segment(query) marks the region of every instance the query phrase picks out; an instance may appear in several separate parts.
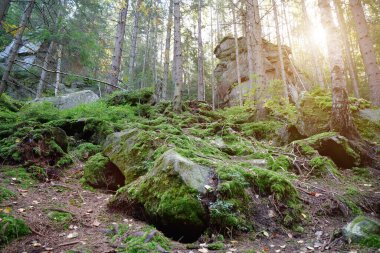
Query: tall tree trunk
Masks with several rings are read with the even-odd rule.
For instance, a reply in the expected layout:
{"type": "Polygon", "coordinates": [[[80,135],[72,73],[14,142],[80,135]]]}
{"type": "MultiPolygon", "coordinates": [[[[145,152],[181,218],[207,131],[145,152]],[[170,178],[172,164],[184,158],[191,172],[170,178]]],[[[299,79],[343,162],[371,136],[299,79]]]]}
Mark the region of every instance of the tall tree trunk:
{"type": "Polygon", "coordinates": [[[146,42],[144,54],[143,61],[142,78],[142,80],[140,80],[141,85],[140,88],[143,88],[145,85],[145,77],[146,63],[148,58],[149,52],[149,43],[150,39],[151,23],[151,19],[152,19],[151,15],[149,15],[148,19],[148,25],[146,33],[146,42]]]}
{"type": "Polygon", "coordinates": [[[169,11],[168,19],[167,23],[165,49],[164,71],[163,84],[162,93],[161,98],[165,100],[167,97],[168,78],[169,74],[169,67],[170,55],[171,33],[173,22],[173,0],[170,0],[169,11]]]}
{"type": "Polygon", "coordinates": [[[48,69],[50,57],[51,54],[54,46],[54,42],[52,40],[49,44],[49,46],[46,54],[44,60],[43,67],[40,78],[37,88],[36,99],[41,98],[43,92],[46,79],[48,72],[45,70],[48,69]]]}
{"type": "Polygon", "coordinates": [[[283,58],[282,45],[281,41],[279,25],[277,9],[277,5],[275,1],[276,0],[272,0],[273,8],[275,19],[276,33],[278,50],[280,66],[281,78],[282,80],[284,93],[283,94],[285,101],[288,101],[289,99],[288,87],[287,82],[285,70],[284,62],[283,58]]]}
{"type": "Polygon", "coordinates": [[[107,92],[111,92],[115,89],[114,87],[118,85],[120,71],[122,54],[123,46],[125,31],[126,20],[128,9],[128,0],[123,0],[120,13],[119,14],[119,19],[118,21],[115,42],[115,46],[113,54],[111,69],[110,75],[109,77],[109,81],[112,86],[107,86],[107,92]]]}
{"type": "MultiPolygon", "coordinates": [[[[251,47],[252,51],[252,55],[250,56],[254,61],[254,75],[250,75],[251,84],[255,84],[256,92],[255,100],[258,102],[259,97],[263,96],[264,86],[266,81],[265,78],[265,71],[263,49],[261,20],[259,12],[259,7],[258,0],[247,0],[247,15],[248,21],[247,34],[247,38],[251,47]]],[[[257,103],[259,110],[261,111],[260,103],[257,103]]]]}
{"type": "Polygon", "coordinates": [[[134,24],[132,33],[131,46],[130,58],[128,72],[130,81],[133,81],[134,77],[134,70],[136,58],[137,48],[137,40],[139,28],[139,23],[140,9],[139,11],[142,1],[143,0],[137,0],[134,11],[134,24]]]}
{"type": "Polygon", "coordinates": [[[182,100],[183,78],[182,56],[181,39],[181,9],[180,11],[181,0],[173,0],[174,26],[174,57],[173,61],[175,65],[174,66],[174,83],[175,87],[174,87],[173,110],[176,112],[182,112],[182,100]]]}
{"type": "Polygon", "coordinates": [[[359,89],[357,72],[355,68],[354,62],[352,58],[351,51],[347,34],[348,32],[344,18],[341,4],[341,0],[334,0],[334,3],[336,11],[341,32],[341,35],[343,40],[345,52],[345,56],[347,63],[350,77],[355,97],[359,98],[360,96],[359,89]]]}
{"type": "Polygon", "coordinates": [[[366,73],[368,77],[368,81],[370,89],[371,96],[371,100],[375,105],[380,106],[380,69],[378,63],[377,65],[376,56],[372,39],[370,36],[368,26],[365,17],[362,5],[360,0],[350,0],[350,4],[351,10],[355,24],[356,29],[359,39],[359,43],[360,49],[364,64],[366,73]]]}
{"type": "Polygon", "coordinates": [[[203,51],[202,30],[202,0],[198,0],[198,101],[205,101],[205,92],[204,73],[204,69],[203,62],[204,64],[203,55],[203,51]]]}
{"type": "Polygon", "coordinates": [[[216,96],[216,88],[215,83],[214,68],[214,52],[213,54],[214,48],[214,39],[213,20],[213,9],[210,14],[210,18],[211,30],[210,32],[211,36],[211,71],[212,71],[211,75],[211,79],[212,97],[212,109],[215,110],[215,108],[216,100],[215,102],[216,96]]]}
{"type": "Polygon", "coordinates": [[[331,72],[332,94],[332,112],[330,124],[331,131],[336,131],[350,139],[354,139],[359,137],[358,133],[352,119],[351,115],[346,87],[346,81],[344,73],[344,65],[341,42],[338,29],[334,24],[329,0],[319,0],[319,6],[321,14],[321,21],[328,35],[327,38],[328,53],[331,72]]]}
{"type": "MultiPolygon", "coordinates": [[[[321,88],[325,88],[325,85],[323,75],[318,59],[318,55],[317,48],[314,42],[311,38],[311,33],[307,32],[306,38],[307,44],[311,46],[311,50],[312,64],[315,71],[315,74],[317,78],[317,80],[321,88]]],[[[307,13],[307,9],[306,7],[305,0],[301,0],[302,10],[304,15],[304,19],[307,31],[311,31],[312,29],[312,24],[307,13]]]]}
{"type": "Polygon", "coordinates": [[[15,61],[17,56],[18,51],[22,43],[22,37],[27,24],[30,17],[35,4],[35,0],[30,0],[22,16],[20,24],[16,35],[14,39],[13,40],[13,45],[11,49],[8,57],[6,61],[6,67],[4,72],[2,78],[0,85],[0,96],[3,94],[7,87],[9,78],[15,61]]]}
{"type": "Polygon", "coordinates": [[[0,6],[0,26],[2,22],[5,18],[11,2],[10,0],[2,0],[3,2],[0,6]]]}
{"type": "Polygon", "coordinates": [[[58,96],[59,92],[59,88],[61,81],[61,70],[62,58],[62,54],[63,46],[60,44],[59,43],[57,50],[57,64],[56,73],[55,90],[55,96],[58,96]]]}
{"type": "Polygon", "coordinates": [[[236,21],[236,16],[234,3],[232,3],[231,7],[232,11],[233,21],[234,37],[235,41],[235,47],[236,63],[237,77],[238,81],[239,93],[239,105],[242,106],[243,104],[243,90],[241,82],[240,64],[239,53],[239,47],[237,30],[236,21]]]}
{"type": "Polygon", "coordinates": [[[244,18],[244,31],[246,39],[247,54],[248,68],[248,77],[249,81],[248,86],[248,95],[252,94],[251,93],[251,89],[253,88],[255,80],[254,79],[255,75],[254,68],[254,61],[252,45],[251,40],[249,25],[247,14],[244,18]]]}

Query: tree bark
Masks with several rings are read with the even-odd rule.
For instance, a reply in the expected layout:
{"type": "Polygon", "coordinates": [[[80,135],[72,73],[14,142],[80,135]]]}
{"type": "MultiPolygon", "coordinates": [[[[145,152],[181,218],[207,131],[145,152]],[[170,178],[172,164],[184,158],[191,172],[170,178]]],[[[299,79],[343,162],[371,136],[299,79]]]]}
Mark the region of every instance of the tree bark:
{"type": "Polygon", "coordinates": [[[204,72],[204,65],[203,67],[204,62],[203,57],[203,51],[202,30],[202,6],[203,2],[202,0],[198,0],[198,101],[205,101],[205,93],[204,72]]]}
{"type": "Polygon", "coordinates": [[[167,90],[168,82],[169,68],[171,40],[171,33],[173,22],[173,0],[170,0],[169,11],[168,19],[167,24],[165,48],[165,52],[164,69],[163,85],[161,98],[165,100],[166,98],[167,100],[167,90]]]}
{"type": "Polygon", "coordinates": [[[370,36],[368,27],[362,5],[360,0],[350,0],[350,6],[359,40],[359,44],[361,53],[363,60],[367,76],[370,89],[372,103],[380,107],[380,69],[378,64],[377,64],[375,51],[373,42],[370,36]]]}
{"type": "Polygon", "coordinates": [[[62,56],[62,52],[63,48],[62,44],[59,44],[57,50],[57,66],[56,73],[55,90],[55,96],[58,96],[59,92],[59,88],[61,81],[61,72],[62,56]]]}
{"type": "Polygon", "coordinates": [[[175,85],[174,89],[173,110],[179,113],[182,111],[182,100],[183,78],[182,56],[181,39],[181,25],[180,27],[181,19],[181,12],[180,10],[181,0],[173,0],[174,26],[174,60],[173,58],[174,66],[174,85],[175,85]]]}
{"type": "Polygon", "coordinates": [[[3,0],[3,2],[0,6],[0,26],[2,22],[5,18],[11,2],[10,0],[3,0]]]}
{"type": "Polygon", "coordinates": [[[284,62],[283,58],[282,45],[281,41],[279,25],[277,9],[277,5],[275,1],[276,0],[272,0],[274,15],[275,19],[276,33],[277,42],[279,58],[280,66],[281,77],[283,85],[283,94],[285,101],[288,101],[289,99],[288,87],[287,82],[285,70],[284,62]]]}
{"type": "Polygon", "coordinates": [[[118,85],[120,71],[121,61],[123,46],[125,31],[126,20],[128,9],[128,0],[123,0],[122,4],[122,8],[119,15],[119,20],[118,20],[116,36],[115,41],[115,46],[113,54],[111,69],[111,71],[109,77],[109,82],[114,86],[108,86],[107,88],[107,92],[109,93],[113,91],[115,89],[113,87],[118,85]]]}
{"type": "Polygon", "coordinates": [[[0,85],[0,96],[3,94],[7,87],[8,81],[10,76],[10,72],[11,72],[19,49],[22,42],[22,37],[27,24],[30,17],[35,4],[35,0],[30,0],[30,1],[25,9],[20,23],[18,31],[14,39],[13,40],[13,45],[11,49],[8,57],[6,61],[6,67],[4,72],[2,78],[0,85]]]}
{"type": "Polygon", "coordinates": [[[357,72],[355,68],[354,62],[352,58],[351,51],[347,34],[348,32],[344,18],[341,4],[341,0],[334,0],[334,3],[338,19],[338,22],[341,29],[341,35],[343,40],[345,53],[345,57],[347,62],[348,69],[355,97],[360,98],[360,97],[357,72]]]}
{"type": "Polygon", "coordinates": [[[151,21],[152,17],[150,14],[148,18],[149,19],[148,21],[146,35],[146,43],[144,52],[143,63],[142,76],[142,80],[140,80],[141,84],[140,88],[143,88],[145,85],[145,77],[146,63],[148,58],[149,52],[149,43],[150,39],[151,25],[151,21]]]}
{"type": "Polygon", "coordinates": [[[332,112],[330,124],[331,130],[338,132],[342,135],[350,139],[355,139],[359,137],[359,135],[353,122],[351,115],[346,87],[346,81],[344,73],[344,63],[342,53],[342,47],[338,29],[333,22],[332,12],[329,0],[319,0],[319,7],[321,14],[321,21],[328,35],[327,37],[328,56],[331,72],[332,94],[332,112]]]}
{"type": "Polygon", "coordinates": [[[216,92],[215,81],[214,71],[213,71],[215,67],[214,66],[214,52],[213,54],[214,46],[214,39],[213,20],[213,11],[211,11],[210,16],[211,32],[210,30],[211,38],[211,69],[212,73],[211,74],[211,79],[212,97],[212,109],[215,110],[215,106],[216,102],[215,100],[216,96],[216,92]]]}
{"type": "Polygon", "coordinates": [[[244,19],[244,28],[246,40],[247,51],[248,71],[248,77],[249,81],[248,86],[248,94],[250,97],[251,91],[252,87],[253,89],[254,83],[254,78],[255,74],[254,69],[254,62],[252,45],[251,40],[249,25],[247,16],[245,16],[244,19]]]}
{"type": "Polygon", "coordinates": [[[265,111],[263,107],[264,101],[266,80],[265,75],[265,71],[263,51],[262,33],[261,20],[259,12],[259,5],[258,0],[247,0],[247,18],[248,22],[247,33],[247,40],[248,40],[252,50],[252,55],[248,58],[253,58],[254,62],[254,74],[249,76],[251,85],[255,84],[255,99],[257,110],[256,118],[261,118],[265,115],[265,111]]]}
{"type": "Polygon", "coordinates": [[[140,12],[139,10],[142,2],[141,0],[137,0],[134,12],[134,23],[132,35],[131,44],[131,48],[129,65],[128,72],[130,81],[133,81],[134,75],[134,70],[136,58],[137,46],[137,37],[139,29],[139,20],[140,12]]]}
{"type": "Polygon", "coordinates": [[[235,7],[233,3],[231,6],[232,12],[234,33],[235,45],[236,64],[237,75],[239,91],[239,105],[242,106],[243,104],[243,89],[241,83],[240,63],[239,54],[239,47],[237,30],[236,23],[236,18],[235,7]]]}
{"type": "Polygon", "coordinates": [[[46,55],[44,59],[43,68],[41,72],[41,74],[38,86],[37,85],[36,99],[41,98],[43,92],[46,79],[48,72],[43,69],[48,69],[49,62],[52,51],[54,46],[54,42],[52,40],[49,44],[49,46],[46,55]]]}

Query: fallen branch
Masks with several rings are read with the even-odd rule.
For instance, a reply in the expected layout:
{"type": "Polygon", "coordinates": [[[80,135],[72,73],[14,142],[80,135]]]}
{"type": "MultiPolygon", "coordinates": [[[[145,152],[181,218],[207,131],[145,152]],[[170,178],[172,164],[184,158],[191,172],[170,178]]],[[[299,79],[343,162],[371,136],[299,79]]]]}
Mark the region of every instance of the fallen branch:
{"type": "Polygon", "coordinates": [[[100,83],[125,91],[127,91],[126,89],[121,87],[117,85],[111,84],[107,82],[97,79],[91,78],[89,77],[76,74],[68,73],[54,70],[50,70],[45,68],[42,66],[32,63],[30,63],[18,60],[14,60],[21,63],[26,64],[37,67],[44,70],[44,71],[57,74],[58,73],[64,75],[72,76],[86,79],[100,83]]]}
{"type": "Polygon", "coordinates": [[[19,82],[15,79],[10,77],[9,80],[12,83],[17,86],[21,87],[23,89],[28,91],[34,95],[36,95],[36,92],[28,87],[27,87],[19,82]]]}
{"type": "Polygon", "coordinates": [[[46,236],[42,234],[33,229],[34,228],[29,227],[30,229],[33,233],[43,237],[44,237],[46,236]]]}
{"type": "Polygon", "coordinates": [[[73,241],[60,244],[57,246],[60,247],[67,246],[75,244],[82,242],[78,240],[77,241],[73,241]]]}

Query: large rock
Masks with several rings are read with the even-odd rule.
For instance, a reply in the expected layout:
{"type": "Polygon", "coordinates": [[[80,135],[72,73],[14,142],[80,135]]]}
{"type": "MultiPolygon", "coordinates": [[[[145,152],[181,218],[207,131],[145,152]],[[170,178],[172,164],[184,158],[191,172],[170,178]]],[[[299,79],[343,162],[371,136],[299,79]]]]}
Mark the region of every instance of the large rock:
{"type": "Polygon", "coordinates": [[[344,227],[343,232],[346,239],[350,242],[363,244],[367,246],[374,247],[380,247],[380,224],[373,220],[363,216],[357,217],[351,222],[344,227]]]}
{"type": "Polygon", "coordinates": [[[114,133],[108,136],[103,146],[103,154],[108,157],[112,163],[116,165],[124,175],[127,183],[130,183],[140,176],[144,175],[147,171],[147,167],[145,163],[152,155],[155,149],[152,133],[147,131],[135,129],[130,129],[123,131],[114,133]]]}
{"type": "Polygon", "coordinates": [[[292,143],[294,150],[304,155],[313,157],[317,154],[331,158],[337,166],[344,168],[351,168],[355,166],[359,166],[361,163],[361,158],[355,149],[355,147],[352,147],[348,139],[333,132],[325,132],[302,140],[296,141],[292,143]]]}
{"type": "Polygon", "coordinates": [[[56,107],[62,110],[72,108],[77,106],[83,104],[94,102],[98,100],[99,96],[92,91],[88,90],[83,90],[85,91],[81,91],[64,95],[55,97],[50,97],[42,98],[34,100],[34,102],[49,102],[53,103],[56,107]]]}
{"type": "MultiPolygon", "coordinates": [[[[235,39],[232,37],[225,37],[214,50],[214,53],[220,62],[214,71],[215,76],[217,80],[217,93],[218,103],[222,105],[236,105],[238,102],[240,88],[234,86],[238,83],[235,47],[235,39]]],[[[265,77],[268,82],[275,79],[281,79],[280,67],[277,46],[269,42],[264,40],[264,52],[265,60],[264,64],[266,76],[265,77]]],[[[239,68],[241,76],[243,93],[246,94],[250,91],[248,85],[249,77],[247,54],[246,38],[241,36],[238,40],[240,65],[239,68]]],[[[291,52],[290,48],[283,46],[284,57],[284,61],[287,79],[291,81],[295,86],[290,89],[293,99],[298,96],[297,91],[297,87],[301,87],[305,82],[300,82],[301,75],[296,76],[294,72],[288,56],[291,52]]]]}
{"type": "Polygon", "coordinates": [[[208,219],[207,208],[204,207],[200,196],[206,193],[206,187],[209,183],[212,173],[211,169],[197,164],[182,156],[173,150],[169,150],[156,160],[153,168],[147,173],[118,191],[117,195],[111,200],[110,205],[125,208],[125,210],[145,217],[168,235],[179,238],[183,236],[187,240],[191,240],[196,239],[207,228],[208,219]]]}
{"type": "Polygon", "coordinates": [[[114,164],[110,162],[108,158],[103,156],[100,152],[90,158],[86,163],[84,167],[84,177],[87,183],[95,187],[102,188],[106,188],[110,190],[116,190],[124,185],[124,177],[118,168],[114,164]]]}

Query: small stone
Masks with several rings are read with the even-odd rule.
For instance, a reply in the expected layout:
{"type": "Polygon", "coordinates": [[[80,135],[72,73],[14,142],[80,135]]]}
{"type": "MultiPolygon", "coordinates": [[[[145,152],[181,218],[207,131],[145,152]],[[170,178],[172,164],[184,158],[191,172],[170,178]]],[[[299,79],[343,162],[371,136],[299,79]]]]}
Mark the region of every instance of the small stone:
{"type": "Polygon", "coordinates": [[[72,232],[74,233],[71,233],[66,237],[70,239],[78,237],[79,234],[76,232],[72,232]]]}
{"type": "Polygon", "coordinates": [[[97,227],[101,224],[96,218],[93,223],[94,226],[97,227]]]}
{"type": "Polygon", "coordinates": [[[297,243],[302,244],[305,242],[303,240],[299,240],[298,242],[297,240],[297,243]]]}
{"type": "Polygon", "coordinates": [[[275,217],[276,215],[274,211],[273,210],[269,210],[268,213],[268,217],[271,218],[275,217]]]}

